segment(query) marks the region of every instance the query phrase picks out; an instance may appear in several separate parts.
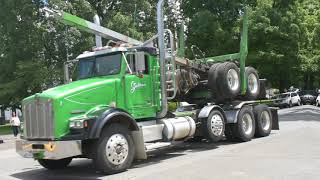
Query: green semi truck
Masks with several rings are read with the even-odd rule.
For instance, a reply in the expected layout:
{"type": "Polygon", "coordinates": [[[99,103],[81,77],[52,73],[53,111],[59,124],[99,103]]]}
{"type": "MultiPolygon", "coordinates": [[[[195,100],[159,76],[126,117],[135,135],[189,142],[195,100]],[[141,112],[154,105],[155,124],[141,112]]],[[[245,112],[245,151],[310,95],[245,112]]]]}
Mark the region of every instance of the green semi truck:
{"type": "Polygon", "coordinates": [[[248,50],[247,45],[248,23],[246,12],[244,11],[243,24],[240,47],[240,52],[216,57],[205,57],[201,59],[190,60],[184,57],[183,36],[181,32],[178,54],[175,48],[175,38],[169,29],[164,29],[163,10],[164,0],[159,0],[157,7],[157,18],[158,34],[149,40],[142,42],[100,26],[97,17],[93,23],[64,12],[48,9],[44,9],[53,17],[64,23],[96,35],[96,48],[80,55],[74,60],[65,62],[65,84],[38,93],[26,98],[22,102],[23,119],[24,123],[22,138],[16,141],[16,151],[24,157],[36,159],[42,166],[48,169],[61,169],[69,165],[73,158],[86,158],[93,159],[95,166],[99,171],[109,174],[121,172],[129,168],[135,159],[146,159],[149,151],[169,146],[176,141],[184,141],[192,138],[203,139],[213,142],[226,138],[230,140],[244,142],[249,141],[254,137],[269,136],[271,129],[278,129],[278,120],[277,111],[264,105],[265,101],[259,100],[263,91],[263,84],[254,68],[244,66],[248,50]],[[76,66],[76,75],[69,74],[71,64],[76,66]],[[102,46],[101,37],[110,40],[107,46],[102,46]]]}

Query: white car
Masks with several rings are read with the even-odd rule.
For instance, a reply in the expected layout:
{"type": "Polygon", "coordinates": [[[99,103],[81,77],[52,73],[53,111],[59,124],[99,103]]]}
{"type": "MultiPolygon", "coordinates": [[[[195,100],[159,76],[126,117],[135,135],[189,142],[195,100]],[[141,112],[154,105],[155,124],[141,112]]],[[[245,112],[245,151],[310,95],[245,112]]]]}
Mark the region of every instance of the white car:
{"type": "Polygon", "coordinates": [[[288,92],[286,93],[285,93],[278,95],[277,100],[275,102],[277,106],[282,107],[292,107],[292,106],[296,105],[300,106],[301,104],[301,100],[299,96],[296,92],[288,92]]]}
{"type": "Polygon", "coordinates": [[[320,106],[320,93],[317,97],[316,102],[316,106],[320,106]]]}

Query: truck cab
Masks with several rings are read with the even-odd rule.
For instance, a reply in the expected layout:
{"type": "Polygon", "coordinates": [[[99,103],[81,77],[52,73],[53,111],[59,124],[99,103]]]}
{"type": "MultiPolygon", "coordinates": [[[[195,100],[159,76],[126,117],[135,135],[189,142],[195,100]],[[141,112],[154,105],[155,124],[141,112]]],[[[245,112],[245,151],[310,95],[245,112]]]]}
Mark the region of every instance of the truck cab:
{"type": "Polygon", "coordinates": [[[154,118],[157,112],[160,108],[159,66],[158,61],[155,55],[155,49],[151,48],[130,49],[124,48],[108,48],[91,52],[85,52],[77,57],[75,66],[76,74],[72,76],[75,80],[66,84],[52,88],[25,99],[22,103],[23,112],[26,116],[25,126],[26,132],[25,137],[31,139],[59,139],[70,133],[70,128],[76,128],[76,126],[82,126],[83,119],[93,119],[99,117],[99,113],[107,110],[111,108],[117,108],[122,110],[129,114],[135,119],[154,118]],[[42,116],[50,117],[51,121],[45,124],[35,124],[46,120],[42,116]],[[39,125],[44,128],[44,132],[33,133],[39,125]],[[43,112],[41,116],[37,116],[35,112],[43,112]],[[33,118],[37,118],[37,121],[32,121],[33,118]],[[48,137],[45,132],[50,132],[48,137]]]}
{"type": "Polygon", "coordinates": [[[115,82],[115,91],[110,93],[101,94],[102,98],[112,98],[107,102],[102,103],[100,104],[109,105],[126,110],[128,112],[136,119],[147,118],[151,118],[156,116],[156,112],[159,108],[159,87],[159,71],[159,67],[154,48],[147,48],[133,49],[119,48],[115,50],[109,49],[92,52],[85,53],[77,57],[78,61],[78,80],[94,78],[108,79],[112,78],[115,82]]]}

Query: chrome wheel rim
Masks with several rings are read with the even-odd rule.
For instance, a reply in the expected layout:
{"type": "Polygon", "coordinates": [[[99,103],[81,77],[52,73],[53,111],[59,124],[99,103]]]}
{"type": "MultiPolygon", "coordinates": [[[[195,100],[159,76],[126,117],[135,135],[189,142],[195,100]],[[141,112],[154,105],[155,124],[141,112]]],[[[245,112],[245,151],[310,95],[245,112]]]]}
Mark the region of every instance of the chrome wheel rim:
{"type": "Polygon", "coordinates": [[[234,91],[238,89],[239,85],[239,77],[237,71],[234,69],[230,69],[227,74],[227,79],[229,88],[234,91]]]}
{"type": "Polygon", "coordinates": [[[268,111],[263,111],[261,114],[261,121],[262,129],[266,131],[269,130],[269,129],[271,125],[271,119],[270,115],[268,111]]]}
{"type": "Polygon", "coordinates": [[[249,73],[248,80],[248,88],[250,92],[254,94],[255,93],[257,93],[258,89],[258,80],[255,74],[251,73],[250,75],[249,73]]]}
{"type": "Polygon", "coordinates": [[[124,136],[120,134],[114,134],[108,139],[106,147],[106,155],[109,162],[114,165],[119,165],[123,163],[126,159],[128,157],[129,149],[128,142],[124,136]]]}
{"type": "Polygon", "coordinates": [[[253,127],[253,120],[250,114],[248,113],[246,113],[242,118],[242,127],[243,131],[246,135],[250,135],[252,133],[253,127]]]}
{"type": "Polygon", "coordinates": [[[223,120],[221,116],[217,114],[214,114],[211,118],[210,122],[210,126],[212,134],[216,136],[221,136],[223,132],[223,120]]]}

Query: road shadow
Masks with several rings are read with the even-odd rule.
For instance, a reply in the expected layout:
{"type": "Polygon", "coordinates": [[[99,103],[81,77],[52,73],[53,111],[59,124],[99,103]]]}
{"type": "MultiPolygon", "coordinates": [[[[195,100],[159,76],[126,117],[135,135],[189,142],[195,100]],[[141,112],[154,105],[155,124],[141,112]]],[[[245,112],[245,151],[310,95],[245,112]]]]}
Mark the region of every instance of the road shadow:
{"type": "MultiPolygon", "coordinates": [[[[95,180],[101,179],[106,177],[107,175],[101,173],[96,171],[92,162],[92,160],[84,159],[75,159],[70,165],[69,167],[61,170],[50,171],[43,168],[39,165],[35,167],[30,168],[22,169],[23,172],[15,173],[10,176],[22,180],[42,180],[44,179],[49,180],[53,180],[57,179],[62,180],[78,179],[95,180]]],[[[237,144],[234,142],[224,141],[217,143],[204,142],[185,142],[179,143],[174,146],[154,151],[148,153],[148,159],[144,160],[139,160],[135,161],[130,169],[141,168],[151,165],[160,163],[165,160],[197,152],[213,150],[219,148],[219,146],[224,146],[228,145],[237,144]]]]}
{"type": "Polygon", "coordinates": [[[279,113],[279,121],[315,121],[320,122],[320,108],[318,107],[307,105],[308,106],[303,106],[292,109],[286,109],[285,112],[281,113],[279,113]]]}

